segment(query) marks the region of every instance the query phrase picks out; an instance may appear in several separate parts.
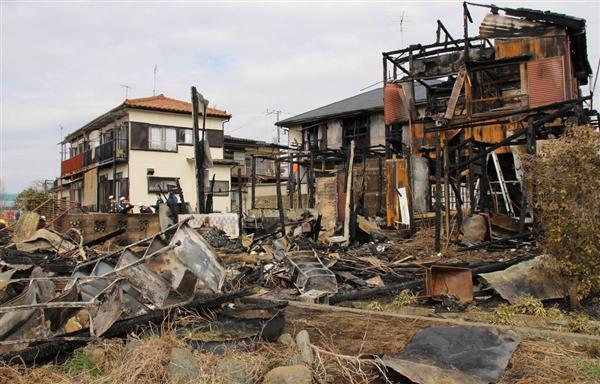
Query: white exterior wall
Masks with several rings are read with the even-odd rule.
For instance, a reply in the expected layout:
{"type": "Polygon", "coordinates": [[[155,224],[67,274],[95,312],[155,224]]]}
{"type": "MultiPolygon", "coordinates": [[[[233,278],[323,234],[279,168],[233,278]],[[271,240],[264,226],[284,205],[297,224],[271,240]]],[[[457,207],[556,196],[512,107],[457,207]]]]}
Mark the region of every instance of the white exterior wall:
{"type": "Polygon", "coordinates": [[[385,146],[385,128],[384,113],[378,113],[370,115],[370,146],[381,145],[385,146]]]}
{"type": "Polygon", "coordinates": [[[327,131],[327,145],[328,149],[340,149],[342,146],[342,140],[343,134],[342,125],[340,120],[332,120],[327,123],[328,124],[327,131]]]}
{"type": "MultiPolygon", "coordinates": [[[[189,145],[178,145],[178,152],[167,152],[129,149],[128,167],[130,200],[132,203],[143,202],[149,204],[154,204],[157,198],[156,193],[148,193],[148,179],[147,170],[150,168],[154,169],[154,177],[179,177],[185,200],[189,203],[192,209],[196,209],[197,201],[195,166],[193,146],[189,145]]],[[[193,121],[190,115],[186,115],[142,110],[129,110],[129,117],[130,121],[177,127],[193,128],[193,121]]],[[[228,181],[231,186],[230,173],[230,165],[217,165],[209,169],[209,181],[215,173],[215,180],[228,181]]],[[[213,211],[230,212],[230,196],[213,196],[213,211]]],[[[206,129],[223,130],[223,124],[227,119],[207,117],[206,122],[206,129]]],[[[209,148],[213,159],[223,159],[223,148],[209,148]]]]}
{"type": "Polygon", "coordinates": [[[299,146],[302,144],[303,140],[302,132],[302,128],[299,124],[298,126],[290,127],[288,133],[288,145],[291,146],[299,146]]]}
{"type": "MultiPolygon", "coordinates": [[[[193,120],[190,115],[172,113],[158,112],[142,110],[129,109],[129,121],[138,122],[142,122],[151,124],[164,125],[176,127],[193,128],[193,120]]],[[[223,130],[223,125],[227,120],[223,118],[207,117],[206,122],[206,129],[217,130],[223,130]]],[[[213,159],[223,159],[223,148],[210,148],[211,155],[213,159]]],[[[199,122],[199,127],[202,128],[202,120],[200,117],[199,122]]]]}

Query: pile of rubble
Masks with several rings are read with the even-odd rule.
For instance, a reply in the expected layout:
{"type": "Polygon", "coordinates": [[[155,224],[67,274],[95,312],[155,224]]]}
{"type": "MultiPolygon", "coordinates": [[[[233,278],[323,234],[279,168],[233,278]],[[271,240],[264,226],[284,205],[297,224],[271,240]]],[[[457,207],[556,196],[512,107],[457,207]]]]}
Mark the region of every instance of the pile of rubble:
{"type": "MultiPolygon", "coordinates": [[[[212,227],[192,228],[189,217],[167,226],[152,236],[122,247],[110,243],[125,230],[118,228],[87,242],[74,229],[61,233],[41,227],[35,213],[26,213],[12,231],[12,242],[0,247],[0,328],[1,362],[42,363],[92,342],[127,337],[133,333],[147,331],[167,322],[174,324],[175,337],[187,347],[172,350],[172,360],[189,349],[202,353],[218,354],[252,350],[259,344],[278,341],[298,351],[286,364],[261,373],[260,378],[268,383],[290,382],[280,377],[296,377],[298,382],[309,382],[331,352],[310,342],[306,332],[294,331],[295,338],[281,333],[295,323],[293,318],[285,315],[289,303],[332,304],[360,307],[374,300],[386,300],[408,290],[425,306],[445,308],[445,312],[462,312],[470,305],[502,299],[516,304],[524,295],[547,301],[564,297],[559,283],[544,278],[544,256],[536,252],[535,243],[521,241],[520,248],[465,250],[465,245],[457,244],[447,248],[445,255],[435,255],[432,235],[425,228],[412,238],[392,237],[375,220],[359,219],[363,240],[346,245],[332,237],[319,239],[318,218],[306,211],[297,222],[288,222],[286,236],[277,230],[268,231],[257,220],[252,233],[231,239],[223,230],[212,227]]],[[[457,326],[454,332],[424,327],[402,351],[396,350],[394,355],[360,361],[369,367],[386,375],[398,374],[417,382],[430,382],[431,378],[449,375],[446,366],[464,367],[452,373],[453,382],[498,380],[521,338],[512,333],[485,328],[457,326]],[[481,339],[482,345],[470,345],[467,355],[493,351],[489,372],[471,372],[468,362],[448,361],[446,354],[425,347],[433,339],[453,348],[466,348],[459,343],[465,337],[481,339]]]]}

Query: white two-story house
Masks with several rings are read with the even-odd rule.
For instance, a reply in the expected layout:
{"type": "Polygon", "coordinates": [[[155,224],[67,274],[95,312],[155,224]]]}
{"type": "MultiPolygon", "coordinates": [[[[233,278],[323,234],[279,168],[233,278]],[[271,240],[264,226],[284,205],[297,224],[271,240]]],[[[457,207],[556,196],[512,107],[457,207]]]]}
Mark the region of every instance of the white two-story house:
{"type": "MultiPolygon", "coordinates": [[[[193,145],[192,103],[167,97],[161,94],[150,97],[125,100],[119,105],[66,136],[62,143],[63,155],[58,189],[61,197],[80,202],[81,206],[90,211],[107,211],[109,206],[109,196],[126,197],[133,203],[155,204],[160,190],[166,191],[178,181],[183,191],[185,200],[195,210],[197,206],[195,163],[193,145]]],[[[235,162],[224,159],[223,147],[224,139],[224,125],[232,116],[225,111],[208,107],[207,111],[205,136],[209,144],[213,165],[209,170],[209,181],[214,179],[213,196],[213,211],[227,212],[231,210],[230,187],[230,170],[235,162]]],[[[202,116],[198,127],[202,127],[202,116]]]]}

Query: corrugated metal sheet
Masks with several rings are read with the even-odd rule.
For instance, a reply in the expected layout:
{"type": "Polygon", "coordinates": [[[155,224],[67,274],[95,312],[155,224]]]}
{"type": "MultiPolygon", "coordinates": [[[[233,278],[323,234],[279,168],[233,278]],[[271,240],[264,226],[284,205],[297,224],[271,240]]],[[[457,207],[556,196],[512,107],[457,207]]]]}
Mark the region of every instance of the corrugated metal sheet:
{"type": "Polygon", "coordinates": [[[535,22],[518,18],[504,16],[490,13],[485,16],[479,28],[481,38],[513,37],[518,36],[533,36],[543,33],[548,26],[547,24],[535,22]]]}
{"type": "Polygon", "coordinates": [[[565,100],[565,88],[564,77],[563,58],[560,56],[537,60],[529,62],[527,66],[529,99],[529,107],[535,107],[560,102],[565,100]]]}
{"type": "Polygon", "coordinates": [[[409,117],[408,110],[401,95],[402,89],[400,85],[395,83],[389,83],[385,85],[384,92],[384,109],[385,123],[389,125],[397,122],[408,121],[409,117]]]}

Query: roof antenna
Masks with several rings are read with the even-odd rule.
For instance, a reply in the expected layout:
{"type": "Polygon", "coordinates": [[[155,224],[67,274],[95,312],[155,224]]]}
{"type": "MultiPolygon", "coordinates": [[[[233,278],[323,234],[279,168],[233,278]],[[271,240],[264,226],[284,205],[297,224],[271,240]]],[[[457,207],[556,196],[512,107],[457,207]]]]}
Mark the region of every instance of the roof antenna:
{"type": "Polygon", "coordinates": [[[155,63],[154,70],[154,79],[153,92],[153,96],[157,95],[156,94],[156,82],[157,70],[157,66],[155,63]]]}
{"type": "Polygon", "coordinates": [[[133,87],[126,84],[120,84],[121,87],[125,88],[125,99],[129,98],[128,97],[128,94],[130,89],[133,89],[133,87]]]}

